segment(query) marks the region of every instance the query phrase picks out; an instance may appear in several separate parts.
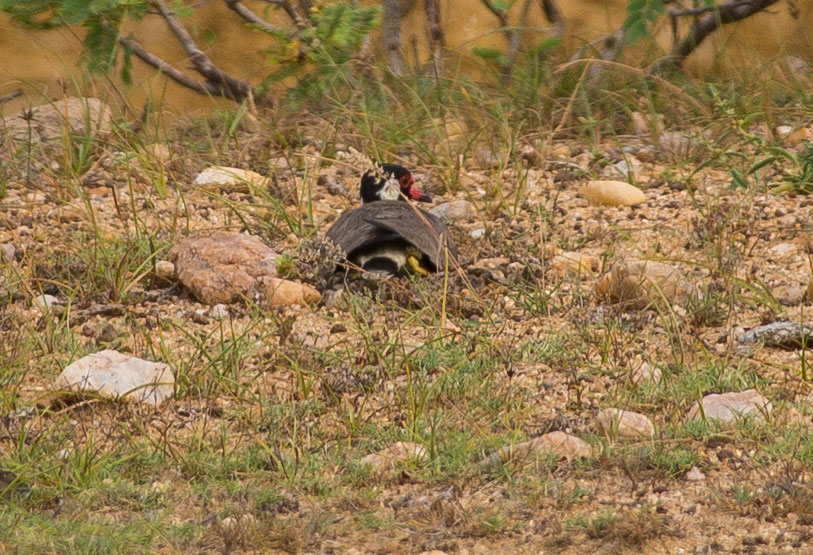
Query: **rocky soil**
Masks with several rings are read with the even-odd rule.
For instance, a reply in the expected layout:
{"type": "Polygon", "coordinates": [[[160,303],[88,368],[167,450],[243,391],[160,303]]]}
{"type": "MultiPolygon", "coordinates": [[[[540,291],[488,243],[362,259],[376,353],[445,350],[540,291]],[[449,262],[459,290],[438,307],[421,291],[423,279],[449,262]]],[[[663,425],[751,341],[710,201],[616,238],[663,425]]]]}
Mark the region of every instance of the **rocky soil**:
{"type": "MultiPolygon", "coordinates": [[[[540,553],[630,552],[665,553],[812,552],[813,524],[813,373],[808,363],[813,198],[733,186],[729,169],[713,163],[692,174],[710,141],[698,133],[616,136],[591,149],[575,140],[523,140],[514,158],[490,146],[461,157],[462,167],[431,165],[409,151],[397,155],[440,206],[461,252],[461,265],[442,275],[373,281],[334,271],[335,255],[319,239],[340,213],[357,205],[358,178],[351,148],[338,144],[327,149],[317,128],[294,150],[275,145],[267,128],[240,130],[235,138],[213,136],[228,147],[219,155],[202,154],[192,129],[180,125],[171,138],[133,144],[112,135],[95,141],[84,163],[43,137],[27,160],[18,129],[0,199],[0,344],[0,498],[30,532],[42,529],[26,515],[53,521],[139,525],[158,518],[162,532],[144,541],[150,550],[207,551],[540,553]],[[107,367],[69,379],[59,374],[88,355],[116,351],[172,370],[132,383],[107,367]],[[112,391],[93,381],[106,371],[126,385],[112,391]],[[82,452],[96,462],[77,478],[82,452]],[[175,394],[160,398],[148,392],[168,386],[175,394]]],[[[0,536],[12,551],[46,544],[0,536]]],[[[785,132],[774,140],[790,150],[803,144],[785,132]]]]}

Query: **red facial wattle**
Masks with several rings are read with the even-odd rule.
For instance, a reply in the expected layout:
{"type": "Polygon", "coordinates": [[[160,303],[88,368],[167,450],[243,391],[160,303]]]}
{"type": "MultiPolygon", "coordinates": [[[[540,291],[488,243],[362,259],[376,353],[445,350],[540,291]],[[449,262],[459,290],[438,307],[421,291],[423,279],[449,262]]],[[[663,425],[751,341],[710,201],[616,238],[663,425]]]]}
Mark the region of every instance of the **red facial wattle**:
{"type": "Polygon", "coordinates": [[[410,173],[402,176],[399,180],[403,194],[409,199],[420,202],[431,202],[432,198],[430,195],[418,189],[414,184],[414,179],[410,173]]]}

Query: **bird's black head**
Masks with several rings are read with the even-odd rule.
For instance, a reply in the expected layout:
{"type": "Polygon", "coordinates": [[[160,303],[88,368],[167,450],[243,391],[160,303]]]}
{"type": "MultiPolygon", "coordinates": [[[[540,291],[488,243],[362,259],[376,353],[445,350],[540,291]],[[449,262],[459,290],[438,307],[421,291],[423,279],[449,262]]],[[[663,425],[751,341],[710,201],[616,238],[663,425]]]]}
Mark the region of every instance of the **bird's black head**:
{"type": "Polygon", "coordinates": [[[421,202],[432,202],[431,196],[421,191],[415,186],[413,177],[410,171],[404,167],[396,164],[379,164],[376,168],[369,170],[362,176],[360,190],[362,204],[382,200],[397,200],[406,198],[421,202]]]}

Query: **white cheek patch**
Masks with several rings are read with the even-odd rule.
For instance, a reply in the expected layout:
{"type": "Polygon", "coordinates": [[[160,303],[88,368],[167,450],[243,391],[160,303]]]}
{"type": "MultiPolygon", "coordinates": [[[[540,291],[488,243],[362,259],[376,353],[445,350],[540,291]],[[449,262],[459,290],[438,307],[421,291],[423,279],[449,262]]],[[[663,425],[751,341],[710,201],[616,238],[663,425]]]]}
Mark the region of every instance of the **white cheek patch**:
{"type": "Polygon", "coordinates": [[[400,197],[400,186],[398,182],[395,178],[391,178],[386,181],[384,185],[379,192],[379,198],[382,200],[398,200],[400,197]]]}

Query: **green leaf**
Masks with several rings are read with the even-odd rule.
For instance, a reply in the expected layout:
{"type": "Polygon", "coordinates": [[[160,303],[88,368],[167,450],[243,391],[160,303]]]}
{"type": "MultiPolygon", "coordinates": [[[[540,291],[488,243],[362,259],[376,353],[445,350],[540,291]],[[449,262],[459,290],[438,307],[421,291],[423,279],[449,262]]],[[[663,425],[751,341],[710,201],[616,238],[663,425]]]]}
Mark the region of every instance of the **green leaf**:
{"type": "Polygon", "coordinates": [[[83,23],[91,14],[91,2],[80,0],[63,0],[62,5],[60,10],[60,14],[67,24],[76,25],[83,23]]]}
{"type": "Polygon", "coordinates": [[[132,85],[132,50],[126,43],[123,47],[121,75],[122,80],[125,85],[128,86],[132,85]]]}
{"type": "Polygon", "coordinates": [[[485,60],[494,61],[498,61],[505,57],[502,51],[496,48],[490,47],[472,47],[472,53],[477,56],[485,60]]]}
{"type": "Polygon", "coordinates": [[[491,3],[492,7],[498,11],[503,12],[507,12],[510,8],[513,2],[509,2],[501,0],[493,0],[489,3],[491,3]]]}
{"type": "Polygon", "coordinates": [[[763,167],[772,163],[778,158],[774,156],[769,156],[764,159],[757,162],[751,166],[747,173],[749,175],[753,174],[763,167]]]}
{"type": "Polygon", "coordinates": [[[747,189],[747,182],[741,172],[735,168],[732,168],[730,171],[732,178],[733,184],[732,182],[733,188],[738,188],[747,189]]]}
{"type": "Polygon", "coordinates": [[[660,16],[665,13],[665,6],[663,0],[630,0],[627,6],[627,18],[623,24],[623,28],[626,32],[626,37],[629,43],[633,43],[642,38],[649,36],[649,24],[653,23],[660,16]]]}

